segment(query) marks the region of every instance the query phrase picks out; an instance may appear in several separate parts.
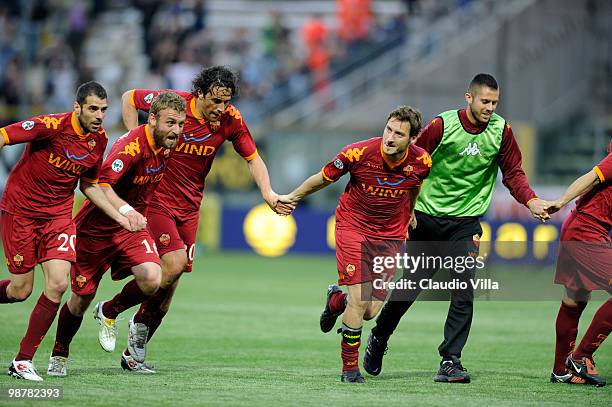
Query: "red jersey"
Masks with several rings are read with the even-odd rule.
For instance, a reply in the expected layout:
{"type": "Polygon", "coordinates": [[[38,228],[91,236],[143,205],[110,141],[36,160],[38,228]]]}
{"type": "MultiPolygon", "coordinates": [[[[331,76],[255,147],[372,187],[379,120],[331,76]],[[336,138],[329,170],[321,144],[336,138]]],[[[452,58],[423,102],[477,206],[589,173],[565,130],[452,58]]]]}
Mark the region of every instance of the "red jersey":
{"type": "MultiPolygon", "coordinates": [[[[174,91],[185,99],[187,103],[186,119],[183,132],[179,137],[176,149],[168,165],[164,179],[156,192],[151,205],[166,210],[178,218],[199,210],[205,185],[205,179],[211,168],[216,153],[225,141],[231,141],[236,152],[249,162],[258,155],[255,143],[247,126],[239,112],[234,106],[229,105],[220,118],[218,127],[213,125],[197,114],[195,106],[196,98],[193,94],[188,92],[174,91]]],[[[136,89],[131,91],[131,104],[139,110],[149,111],[153,99],[161,91],[136,89]]]]}
{"type": "Polygon", "coordinates": [[[579,198],[576,204],[576,211],[581,220],[587,222],[606,236],[608,236],[612,227],[612,150],[599,164],[593,167],[601,182],[590,191],[579,198]]]}
{"type": "Polygon", "coordinates": [[[4,211],[24,217],[50,219],[72,217],[74,194],[79,179],[96,184],[107,142],[107,137],[103,128],[94,133],[84,134],[74,112],[67,113],[44,115],[0,128],[5,144],[28,143],[19,161],[13,169],[8,179],[0,207],[4,211]]]}
{"type": "MultiPolygon", "coordinates": [[[[118,139],[113,145],[102,166],[99,179],[100,185],[112,186],[117,195],[141,213],[145,214],[154,192],[164,177],[164,173],[171,154],[171,149],[157,148],[147,123],[133,129],[118,139]]],[[[86,202],[75,218],[79,235],[89,235],[94,236],[111,235],[122,229],[120,225],[106,215],[89,201],[86,202]]]]}
{"type": "Polygon", "coordinates": [[[323,167],[322,174],[326,180],[334,182],[349,171],[351,176],[336,210],[336,227],[353,229],[368,237],[387,239],[405,239],[411,211],[410,202],[410,194],[419,188],[429,173],[431,166],[431,159],[427,152],[421,148],[411,144],[402,159],[394,163],[385,156],[382,150],[382,138],[378,137],[345,146],[334,159],[323,167]]]}

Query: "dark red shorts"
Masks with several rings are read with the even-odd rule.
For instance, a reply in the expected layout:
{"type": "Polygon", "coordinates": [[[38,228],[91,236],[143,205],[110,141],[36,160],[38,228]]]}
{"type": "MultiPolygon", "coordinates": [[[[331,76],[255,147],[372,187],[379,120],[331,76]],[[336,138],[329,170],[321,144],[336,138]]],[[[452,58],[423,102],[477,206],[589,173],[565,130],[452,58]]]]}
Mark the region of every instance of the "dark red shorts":
{"type": "Polygon", "coordinates": [[[23,274],[32,270],[38,264],[51,259],[59,259],[74,262],[76,258],[75,246],[76,234],[76,228],[71,218],[44,219],[28,218],[1,211],[1,236],[9,272],[13,274],[23,274]]]}
{"type": "Polygon", "coordinates": [[[178,219],[166,211],[156,207],[150,207],[147,213],[148,229],[150,234],[156,243],[159,251],[160,256],[178,250],[184,250],[187,252],[188,262],[185,271],[191,273],[195,251],[195,244],[198,227],[199,217],[199,212],[195,212],[185,217],[178,219]]]}
{"type": "Polygon", "coordinates": [[[98,236],[94,237],[79,235],[77,241],[77,260],[71,269],[71,287],[73,292],[82,296],[95,293],[102,277],[110,267],[112,280],[119,280],[131,275],[131,268],[140,264],[148,262],[160,264],[159,256],[154,242],[147,231],[133,232],[122,230],[111,236],[98,236]]]}
{"type": "MultiPolygon", "coordinates": [[[[377,280],[387,282],[392,280],[395,272],[395,267],[384,267],[381,273],[373,269],[374,257],[383,256],[395,257],[397,253],[402,253],[402,247],[403,241],[378,240],[369,238],[354,230],[343,228],[335,228],[336,252],[339,285],[353,285],[374,282],[377,280]]],[[[371,294],[378,299],[382,300],[386,298],[388,290],[377,288],[377,284],[373,284],[371,294]]]]}
{"type": "Polygon", "coordinates": [[[604,290],[612,293],[612,243],[608,234],[596,224],[591,224],[590,218],[586,218],[573,212],[563,223],[561,234],[561,239],[556,270],[555,283],[564,285],[568,289],[572,291],[584,291],[604,290]]]}

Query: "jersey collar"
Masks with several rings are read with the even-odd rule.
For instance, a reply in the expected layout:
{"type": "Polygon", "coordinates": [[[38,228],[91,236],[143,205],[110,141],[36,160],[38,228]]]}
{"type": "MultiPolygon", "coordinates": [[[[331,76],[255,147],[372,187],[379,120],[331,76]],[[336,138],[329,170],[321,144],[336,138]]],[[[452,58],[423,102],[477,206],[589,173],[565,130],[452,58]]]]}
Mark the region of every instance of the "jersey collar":
{"type": "Polygon", "coordinates": [[[194,117],[202,124],[204,124],[206,123],[206,119],[202,117],[197,114],[196,103],[196,96],[193,96],[190,102],[190,109],[193,116],[194,117]]]}
{"type": "Polygon", "coordinates": [[[155,155],[157,155],[163,148],[161,147],[157,148],[155,144],[155,142],[149,130],[149,125],[145,123],[145,132],[147,140],[151,148],[155,155]]]}
{"type": "Polygon", "coordinates": [[[71,115],[71,123],[72,127],[75,132],[80,138],[84,138],[88,136],[89,136],[90,133],[84,133],[83,129],[81,127],[75,112],[73,111],[71,115]]]}

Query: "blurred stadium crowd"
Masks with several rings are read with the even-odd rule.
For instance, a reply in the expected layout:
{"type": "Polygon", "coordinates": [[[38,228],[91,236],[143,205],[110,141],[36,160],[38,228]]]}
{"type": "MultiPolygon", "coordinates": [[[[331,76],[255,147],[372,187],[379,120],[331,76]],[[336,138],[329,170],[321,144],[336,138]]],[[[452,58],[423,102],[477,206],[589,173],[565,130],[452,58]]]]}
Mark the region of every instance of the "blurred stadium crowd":
{"type": "MultiPolygon", "coordinates": [[[[258,23],[243,27],[230,26],[224,30],[224,22],[210,23],[210,1],[202,0],[51,0],[13,1],[1,0],[0,5],[0,126],[36,113],[65,111],[70,109],[76,85],[95,78],[106,84],[113,82],[109,94],[115,97],[123,90],[135,86],[158,88],[190,89],[191,78],[203,65],[226,64],[237,70],[241,77],[241,92],[238,105],[252,124],[268,111],[301,98],[314,90],[323,88],[335,76],[345,74],[381,51],[401,45],[409,35],[413,21],[433,22],[455,8],[467,5],[472,0],[404,0],[394,15],[375,15],[371,0],[336,0],[331,13],[313,13],[297,23],[288,24],[288,13],[273,9],[258,23]],[[107,48],[115,46],[123,50],[124,54],[109,53],[107,48]],[[115,37],[107,31],[118,31],[115,37]]],[[[119,124],[119,113],[109,115],[106,126],[110,127],[119,124]]],[[[257,8],[262,1],[242,2],[249,7],[257,8]]]]}

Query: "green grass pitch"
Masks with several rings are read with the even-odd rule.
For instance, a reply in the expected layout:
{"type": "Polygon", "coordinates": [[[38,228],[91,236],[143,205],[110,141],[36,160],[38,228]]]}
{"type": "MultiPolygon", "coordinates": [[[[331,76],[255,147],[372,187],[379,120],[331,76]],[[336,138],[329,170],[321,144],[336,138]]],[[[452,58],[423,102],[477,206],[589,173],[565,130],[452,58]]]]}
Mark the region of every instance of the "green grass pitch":
{"type": "MultiPolygon", "coordinates": [[[[444,302],[420,302],[409,311],[390,343],[382,374],[375,378],[366,376],[366,385],[340,384],[339,334],[319,332],[318,320],[324,301],[326,286],[336,278],[335,259],[330,256],[321,257],[289,256],[278,259],[267,259],[248,254],[222,253],[200,257],[192,274],[183,276],[170,312],[149,346],[147,361],[156,365],[158,373],[153,376],[124,373],[119,364],[120,352],[126,340],[127,320],[120,321],[118,345],[114,354],[104,353],[97,341],[97,326],[89,311],[73,343],[68,378],[46,378],[46,366],[55,333],[55,323],[36,354],[35,363],[45,379],[43,385],[63,387],[64,401],[28,402],[37,406],[179,405],[286,406],[330,406],[335,405],[368,406],[473,405],[492,406],[543,405],[548,406],[571,405],[610,406],[612,386],[601,388],[552,384],[548,382],[553,357],[554,323],[559,302],[477,302],[472,330],[462,360],[472,375],[472,384],[439,384],[431,381],[439,362],[437,350],[448,305],[444,302]]],[[[26,303],[0,306],[0,366],[4,369],[15,355],[31,309],[42,288],[42,272],[38,269],[34,293],[26,303]]],[[[612,347],[608,341],[599,350],[596,359],[601,373],[612,380],[612,347]]],[[[96,299],[109,299],[127,280],[116,283],[106,276],[96,299]]],[[[601,301],[590,303],[579,327],[582,334],[601,301]]],[[[4,375],[0,377],[0,387],[31,385],[4,375]]],[[[364,333],[364,342],[373,323],[366,322],[364,333]]],[[[0,406],[10,401],[0,397],[0,406]]],[[[128,319],[132,310],[122,316],[128,319]]],[[[8,277],[4,270],[0,278],[8,277]]]]}

